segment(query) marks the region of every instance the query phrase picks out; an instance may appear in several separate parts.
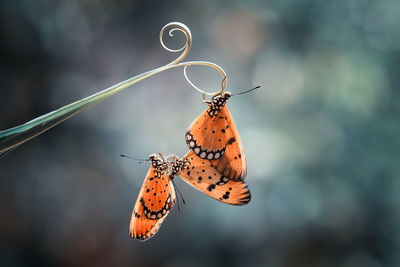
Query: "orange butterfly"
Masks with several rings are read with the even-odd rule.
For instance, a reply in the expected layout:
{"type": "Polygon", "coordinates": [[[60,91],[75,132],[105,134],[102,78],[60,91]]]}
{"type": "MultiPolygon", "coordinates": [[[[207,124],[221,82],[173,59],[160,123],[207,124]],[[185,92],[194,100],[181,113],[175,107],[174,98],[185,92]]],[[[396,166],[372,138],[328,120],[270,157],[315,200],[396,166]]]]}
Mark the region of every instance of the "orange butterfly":
{"type": "Polygon", "coordinates": [[[185,157],[181,159],[174,155],[166,157],[159,153],[160,157],[154,154],[150,156],[151,166],[144,181],[134,208],[132,213],[130,225],[130,237],[143,241],[152,237],[158,230],[175,202],[176,197],[172,181],[176,175],[180,176],[188,183],[200,191],[218,200],[228,204],[237,205],[247,204],[250,200],[251,196],[246,184],[242,181],[232,181],[220,174],[212,165],[208,160],[204,160],[198,157],[190,150],[185,157]]]}
{"type": "MultiPolygon", "coordinates": [[[[227,100],[233,95],[229,92],[224,92],[222,94],[212,97],[210,101],[204,101],[209,107],[197,118],[191,124],[185,134],[185,139],[188,146],[194,153],[202,159],[208,159],[217,170],[226,177],[234,181],[244,180],[247,173],[246,159],[242,143],[237,129],[233,119],[226,105],[227,100]]],[[[251,89],[252,91],[258,87],[251,89]]]]}
{"type": "Polygon", "coordinates": [[[175,193],[173,185],[166,173],[168,169],[168,165],[164,158],[159,159],[157,155],[154,154],[150,156],[151,165],[147,173],[132,213],[130,225],[130,233],[131,237],[140,240],[146,240],[155,234],[168,213],[175,203],[175,193]]]}

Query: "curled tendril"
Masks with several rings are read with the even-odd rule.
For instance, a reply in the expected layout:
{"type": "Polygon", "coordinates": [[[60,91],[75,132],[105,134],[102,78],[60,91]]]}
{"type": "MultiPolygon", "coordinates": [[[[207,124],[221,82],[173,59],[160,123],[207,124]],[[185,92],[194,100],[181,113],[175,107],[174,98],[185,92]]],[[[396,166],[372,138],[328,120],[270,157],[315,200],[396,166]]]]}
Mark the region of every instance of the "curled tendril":
{"type": "Polygon", "coordinates": [[[167,65],[171,65],[176,64],[180,62],[186,57],[189,52],[191,46],[192,40],[191,32],[187,26],[181,23],[177,22],[172,22],[167,24],[161,29],[159,37],[160,41],[161,44],[164,49],[170,52],[179,52],[183,50],[184,50],[182,54],[176,59],[167,65]],[[175,31],[180,31],[184,33],[186,38],[185,45],[179,49],[172,49],[166,46],[163,40],[164,32],[169,28],[173,28],[169,30],[169,34],[172,38],[174,30],[175,31]]]}
{"type": "Polygon", "coordinates": [[[172,68],[180,67],[184,67],[184,74],[186,79],[191,86],[202,94],[204,100],[205,95],[213,96],[221,94],[224,90],[226,86],[226,73],[221,67],[214,63],[203,61],[197,61],[181,62],[187,55],[191,47],[192,39],[191,32],[187,26],[178,22],[173,22],[165,25],[160,32],[160,41],[163,48],[170,52],[182,52],[180,56],[168,64],[158,68],[151,70],[128,79],[112,86],[102,91],[64,106],[34,119],[26,123],[0,132],[0,157],[25,142],[37,136],[50,129],[69,118],[79,113],[93,105],[100,102],[122,90],[152,76],[172,68]],[[187,67],[192,65],[207,66],[218,71],[222,77],[222,85],[219,91],[212,93],[201,90],[191,82],[187,75],[187,67]],[[163,35],[167,29],[170,29],[168,33],[171,37],[176,30],[184,33],[186,38],[185,45],[179,49],[172,49],[167,47],[163,41],[163,35]]]}
{"type": "MultiPolygon", "coordinates": [[[[226,81],[227,77],[225,76],[223,76],[221,84],[221,88],[218,92],[214,93],[209,93],[202,90],[195,85],[189,78],[187,74],[187,68],[191,65],[186,65],[184,68],[184,76],[186,80],[193,88],[203,94],[203,99],[205,99],[205,95],[208,95],[213,96],[221,94],[224,90],[226,86],[226,81]]],[[[219,69],[219,66],[217,65],[214,66],[217,66],[219,69]]],[[[206,65],[209,66],[211,65],[206,65]]],[[[214,65],[213,63],[212,64],[214,65]]],[[[222,76],[222,73],[221,74],[222,76]]]]}
{"type": "Polygon", "coordinates": [[[161,29],[159,37],[161,45],[164,49],[170,52],[179,52],[183,51],[181,55],[176,59],[162,68],[161,66],[158,70],[162,69],[162,71],[169,68],[173,67],[177,67],[184,66],[184,74],[185,78],[190,85],[196,90],[202,93],[204,99],[204,95],[214,96],[221,94],[224,90],[226,86],[226,74],[224,70],[219,66],[217,64],[205,61],[197,61],[181,62],[188,54],[190,50],[192,41],[192,37],[189,28],[185,25],[181,23],[177,22],[172,22],[167,24],[161,29]],[[222,85],[220,90],[212,93],[202,90],[191,82],[187,74],[187,67],[193,65],[198,65],[211,67],[215,69],[219,72],[222,77],[222,85]],[[170,29],[168,33],[172,37],[174,31],[180,31],[184,33],[186,38],[186,42],[181,48],[177,49],[172,49],[166,46],[163,40],[164,33],[168,29],[170,29]]]}

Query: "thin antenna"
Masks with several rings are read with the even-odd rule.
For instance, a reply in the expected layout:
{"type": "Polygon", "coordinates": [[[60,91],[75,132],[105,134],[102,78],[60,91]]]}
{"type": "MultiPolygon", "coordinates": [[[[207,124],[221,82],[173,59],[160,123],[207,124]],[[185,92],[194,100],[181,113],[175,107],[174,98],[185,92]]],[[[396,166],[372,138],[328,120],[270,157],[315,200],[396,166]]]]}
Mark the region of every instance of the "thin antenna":
{"type": "Polygon", "coordinates": [[[244,94],[260,88],[260,86],[257,86],[253,88],[246,91],[241,92],[230,95],[232,96],[236,96],[244,94]]]}
{"type": "MultiPolygon", "coordinates": [[[[174,180],[171,179],[171,180],[174,185],[175,192],[176,191],[177,191],[181,197],[184,204],[186,204],[186,203],[181,193],[175,183],[174,180]]],[[[178,205],[178,209],[180,212],[179,197],[177,197],[177,198],[178,205]]]]}
{"type": "Polygon", "coordinates": [[[150,159],[139,159],[124,155],[125,154],[121,154],[120,157],[122,157],[131,159],[139,161],[139,163],[142,163],[146,161],[150,161],[150,159]]]}
{"type": "MultiPolygon", "coordinates": [[[[180,213],[180,208],[179,197],[177,197],[177,200],[178,210],[180,213]]],[[[176,192],[175,186],[174,189],[176,192]]]]}

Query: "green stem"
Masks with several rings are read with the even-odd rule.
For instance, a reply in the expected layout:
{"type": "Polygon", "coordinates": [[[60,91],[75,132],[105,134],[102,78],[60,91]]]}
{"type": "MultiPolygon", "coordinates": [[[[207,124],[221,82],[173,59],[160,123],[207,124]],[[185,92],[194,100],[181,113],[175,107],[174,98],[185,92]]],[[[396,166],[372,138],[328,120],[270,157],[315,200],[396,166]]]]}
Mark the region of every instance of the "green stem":
{"type": "Polygon", "coordinates": [[[114,94],[140,81],[159,72],[148,72],[134,77],[115,85],[100,92],[65,106],[34,119],[26,123],[0,132],[0,153],[4,153],[13,148],[35,137],[57,125],[67,119],[77,114],[93,105],[102,101],[114,94]]]}
{"type": "MultiPolygon", "coordinates": [[[[119,83],[100,92],[65,106],[34,119],[26,123],[0,132],[0,158],[18,146],[27,141],[32,139],[69,118],[79,113],[93,105],[102,101],[118,92],[147,78],[169,69],[177,67],[195,65],[199,65],[211,67],[215,69],[221,74],[222,78],[226,77],[224,70],[216,64],[205,61],[180,62],[189,52],[191,45],[191,34],[186,25],[178,22],[172,22],[165,25],[160,32],[160,41],[163,48],[171,52],[178,52],[183,51],[179,57],[170,63],[166,65],[150,71],[141,74],[119,83]],[[174,50],[166,47],[162,39],[164,32],[169,28],[173,28],[168,32],[171,37],[173,32],[178,30],[184,33],[186,37],[186,43],[182,48],[174,50]]],[[[226,83],[224,78],[221,90],[215,93],[207,93],[194,86],[187,77],[185,71],[185,77],[192,86],[203,94],[212,95],[218,94],[224,90],[226,83]]]]}
{"type": "Polygon", "coordinates": [[[65,106],[34,119],[26,123],[0,132],[0,155],[39,135],[44,132],[95,104],[100,102],[120,91],[145,79],[159,73],[172,68],[185,66],[196,65],[211,66],[217,69],[224,78],[225,73],[221,68],[213,63],[202,61],[194,61],[190,62],[185,62],[172,65],[167,65],[154,70],[149,71],[124,81],[95,94],[65,106]]]}

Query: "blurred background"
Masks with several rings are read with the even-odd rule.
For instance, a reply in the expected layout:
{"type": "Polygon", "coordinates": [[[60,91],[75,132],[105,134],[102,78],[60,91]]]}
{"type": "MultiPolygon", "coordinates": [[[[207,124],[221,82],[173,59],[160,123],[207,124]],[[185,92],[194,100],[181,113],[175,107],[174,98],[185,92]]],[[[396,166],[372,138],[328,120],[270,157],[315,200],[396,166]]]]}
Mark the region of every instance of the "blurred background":
{"type": "MultiPolygon", "coordinates": [[[[146,80],[95,106],[21,146],[0,160],[0,266],[314,266],[367,267],[400,266],[400,136],[398,79],[400,75],[400,2],[395,0],[283,1],[279,0],[219,1],[134,1],[88,0],[82,1],[19,0],[0,2],[0,131],[12,127],[99,91],[128,78],[172,61],[177,56],[162,49],[158,40],[159,31],[168,21],[184,22],[192,30],[193,46],[187,60],[207,60],[220,64],[228,74],[228,90],[236,93],[261,84],[262,89],[231,99],[228,105],[235,120],[247,153],[248,165],[247,182],[252,193],[252,200],[247,206],[235,207],[220,203],[194,190],[178,178],[176,182],[187,203],[180,211],[173,209],[156,236],[147,242],[140,243],[128,237],[130,215],[149,164],[120,158],[120,153],[144,159],[154,152],[183,156],[187,150],[184,140],[184,133],[189,124],[206,108],[199,94],[186,83],[182,69],[170,70],[146,80]]],[[[204,90],[215,91],[221,85],[217,72],[203,67],[190,67],[188,76],[204,90]]],[[[166,43],[175,49],[182,45],[185,37],[177,32],[174,38],[167,38],[166,43]]]]}

